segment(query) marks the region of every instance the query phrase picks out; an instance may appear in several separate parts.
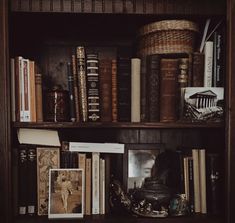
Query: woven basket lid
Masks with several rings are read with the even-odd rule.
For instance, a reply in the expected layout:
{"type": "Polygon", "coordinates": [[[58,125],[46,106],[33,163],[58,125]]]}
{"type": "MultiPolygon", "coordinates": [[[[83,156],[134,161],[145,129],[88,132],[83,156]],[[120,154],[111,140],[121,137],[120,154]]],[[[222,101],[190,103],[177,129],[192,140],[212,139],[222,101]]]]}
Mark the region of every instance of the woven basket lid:
{"type": "Polygon", "coordinates": [[[155,32],[160,31],[179,30],[190,30],[195,32],[199,32],[199,29],[197,24],[191,21],[185,20],[161,20],[163,21],[154,22],[146,25],[140,28],[139,33],[140,36],[146,35],[155,32]]]}

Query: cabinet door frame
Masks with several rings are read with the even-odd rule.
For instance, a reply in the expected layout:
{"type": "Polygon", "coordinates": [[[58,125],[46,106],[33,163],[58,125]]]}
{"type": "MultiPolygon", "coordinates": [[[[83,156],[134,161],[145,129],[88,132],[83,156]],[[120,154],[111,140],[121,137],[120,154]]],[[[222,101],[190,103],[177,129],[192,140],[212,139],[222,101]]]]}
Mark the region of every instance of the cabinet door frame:
{"type": "Polygon", "coordinates": [[[12,214],[10,213],[12,209],[11,196],[12,196],[11,185],[11,170],[10,163],[11,165],[10,134],[10,105],[9,100],[10,102],[9,83],[9,72],[8,63],[9,59],[8,54],[8,7],[9,1],[5,0],[1,0],[0,3],[0,64],[0,178],[1,176],[0,185],[0,192],[1,196],[0,209],[0,218],[2,221],[7,223],[10,222],[12,214]]]}

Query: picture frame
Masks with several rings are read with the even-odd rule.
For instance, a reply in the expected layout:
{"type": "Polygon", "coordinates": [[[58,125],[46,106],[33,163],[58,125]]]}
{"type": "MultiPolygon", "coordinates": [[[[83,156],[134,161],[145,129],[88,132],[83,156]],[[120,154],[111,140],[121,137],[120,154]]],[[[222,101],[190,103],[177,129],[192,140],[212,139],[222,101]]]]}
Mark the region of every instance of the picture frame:
{"type": "Polygon", "coordinates": [[[76,168],[70,169],[64,168],[66,169],[50,169],[49,178],[49,194],[48,217],[50,219],[64,219],[83,218],[84,212],[84,173],[83,169],[76,168]]]}
{"type": "Polygon", "coordinates": [[[125,147],[125,151],[123,160],[124,166],[123,170],[124,172],[123,177],[123,181],[124,189],[127,193],[130,189],[138,188],[141,187],[146,177],[152,177],[154,173],[154,167],[157,156],[164,151],[164,145],[162,144],[149,144],[146,143],[142,144],[126,144],[125,147]]]}

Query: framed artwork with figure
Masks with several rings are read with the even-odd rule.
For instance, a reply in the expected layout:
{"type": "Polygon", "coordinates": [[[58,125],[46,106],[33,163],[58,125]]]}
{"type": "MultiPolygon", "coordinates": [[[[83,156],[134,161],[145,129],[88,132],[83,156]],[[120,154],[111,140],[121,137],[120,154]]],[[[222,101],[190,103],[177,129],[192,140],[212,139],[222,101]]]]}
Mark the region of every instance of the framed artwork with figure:
{"type": "Polygon", "coordinates": [[[124,156],[124,180],[123,178],[124,187],[128,191],[131,189],[137,188],[141,188],[142,185],[146,177],[153,177],[155,173],[155,164],[157,156],[164,150],[162,144],[127,144],[124,156]]]}
{"type": "Polygon", "coordinates": [[[84,176],[83,169],[51,169],[49,176],[49,198],[48,217],[52,219],[53,218],[69,219],[70,218],[82,218],[84,213],[83,214],[84,198],[84,176]]]}

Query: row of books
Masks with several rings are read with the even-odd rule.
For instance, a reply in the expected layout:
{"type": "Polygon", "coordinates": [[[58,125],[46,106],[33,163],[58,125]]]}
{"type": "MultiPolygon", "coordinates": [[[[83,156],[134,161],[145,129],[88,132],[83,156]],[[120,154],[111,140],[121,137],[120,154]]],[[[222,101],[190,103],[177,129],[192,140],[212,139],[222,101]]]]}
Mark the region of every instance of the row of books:
{"type": "Polygon", "coordinates": [[[34,61],[26,59],[21,56],[16,57],[11,59],[11,97],[12,119],[13,121],[32,122],[39,122],[43,121],[42,90],[42,75],[38,72],[34,61]]]}
{"type": "Polygon", "coordinates": [[[110,156],[106,154],[115,152],[116,153],[124,153],[124,144],[106,143],[71,143],[63,142],[61,149],[58,147],[40,147],[29,145],[22,145],[19,147],[18,176],[18,215],[46,215],[53,216],[53,213],[64,214],[69,211],[64,209],[58,196],[63,187],[61,177],[65,175],[72,181],[74,192],[74,196],[77,194],[77,197],[72,197],[68,200],[66,207],[70,209],[72,214],[76,208],[76,212],[80,213],[80,218],[83,214],[87,215],[96,214],[106,214],[109,210],[108,197],[110,173],[110,156]],[[80,171],[80,177],[75,177],[71,170],[80,171]],[[99,153],[104,150],[108,153],[99,153]],[[79,203],[79,209],[75,207],[79,203]],[[116,147],[119,151],[114,151],[116,147]],[[96,152],[96,144],[98,148],[96,152]],[[74,202],[69,203],[70,200],[74,202]]]}

